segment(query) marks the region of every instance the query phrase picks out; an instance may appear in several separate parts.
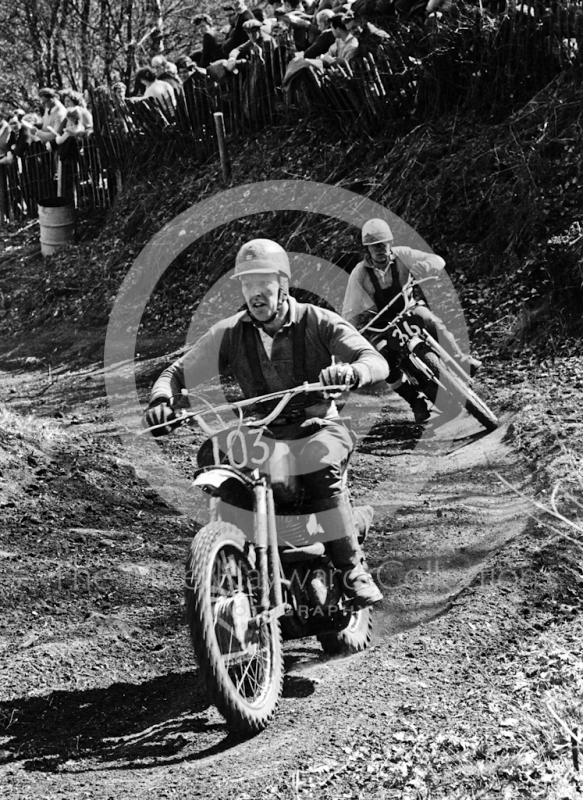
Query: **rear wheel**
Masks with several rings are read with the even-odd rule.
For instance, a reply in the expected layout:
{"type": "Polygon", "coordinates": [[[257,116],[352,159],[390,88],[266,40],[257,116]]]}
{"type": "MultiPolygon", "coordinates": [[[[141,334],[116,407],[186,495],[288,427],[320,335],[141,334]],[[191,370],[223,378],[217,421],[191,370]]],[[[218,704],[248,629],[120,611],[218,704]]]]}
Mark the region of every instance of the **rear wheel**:
{"type": "MultiPolygon", "coordinates": [[[[437,389],[437,403],[439,407],[447,406],[441,410],[449,411],[453,408],[465,408],[487,431],[495,431],[498,426],[498,420],[491,410],[465,382],[453,375],[435,353],[429,352],[418,356],[431,370],[446,390],[445,397],[442,388],[437,389]]],[[[432,391],[427,393],[433,398],[436,394],[434,386],[432,391]]]]}
{"type": "Polygon", "coordinates": [[[372,635],[373,621],[371,608],[364,608],[352,613],[348,626],[339,632],[322,634],[317,637],[325,653],[332,655],[348,655],[363,651],[369,646],[372,635]]]}
{"type": "Polygon", "coordinates": [[[245,535],[235,526],[220,520],[204,527],[193,540],[187,564],[185,590],[187,619],[196,656],[205,682],[213,702],[232,728],[252,732],[261,731],[274,715],[282,692],[283,678],[282,644],[279,621],[263,622],[251,629],[247,623],[261,611],[257,602],[256,573],[249,554],[245,535]]]}

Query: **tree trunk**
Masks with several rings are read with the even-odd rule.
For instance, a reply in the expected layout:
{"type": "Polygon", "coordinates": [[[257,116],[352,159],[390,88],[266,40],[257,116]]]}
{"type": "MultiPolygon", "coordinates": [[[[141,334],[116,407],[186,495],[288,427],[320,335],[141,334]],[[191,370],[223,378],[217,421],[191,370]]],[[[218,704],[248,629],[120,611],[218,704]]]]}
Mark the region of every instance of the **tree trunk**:
{"type": "Polygon", "coordinates": [[[162,0],[150,0],[150,12],[152,15],[152,21],[154,29],[150,36],[150,51],[151,57],[164,52],[164,21],[162,9],[162,0]]]}
{"type": "Polygon", "coordinates": [[[125,0],[124,6],[125,10],[126,28],[126,39],[127,43],[125,71],[123,79],[127,86],[129,86],[134,71],[136,46],[133,37],[133,0],[125,0]]]}
{"type": "Polygon", "coordinates": [[[105,79],[107,83],[111,83],[111,77],[112,65],[115,57],[112,26],[113,28],[113,22],[110,8],[107,0],[101,0],[101,23],[100,25],[102,33],[103,50],[102,54],[103,60],[103,70],[105,79]]]}
{"type": "Polygon", "coordinates": [[[27,25],[30,33],[30,42],[32,47],[34,68],[36,79],[40,88],[48,83],[48,76],[45,69],[44,55],[41,34],[41,24],[37,0],[24,0],[23,5],[25,13],[27,25]]]}
{"type": "Polygon", "coordinates": [[[81,51],[81,79],[82,89],[85,90],[89,88],[91,72],[92,53],[90,43],[90,30],[91,0],[82,0],[80,23],[81,29],[80,43],[81,51]]]}

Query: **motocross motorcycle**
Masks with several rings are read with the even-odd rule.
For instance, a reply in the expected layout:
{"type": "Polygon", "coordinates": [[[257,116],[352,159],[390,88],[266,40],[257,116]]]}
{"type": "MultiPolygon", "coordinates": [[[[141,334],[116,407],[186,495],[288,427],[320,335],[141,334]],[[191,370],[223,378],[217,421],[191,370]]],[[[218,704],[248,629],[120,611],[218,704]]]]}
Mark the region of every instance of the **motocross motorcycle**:
{"type": "MultiPolygon", "coordinates": [[[[299,489],[290,448],[285,442],[272,439],[267,426],[283,412],[287,404],[301,393],[346,390],[346,386],[331,387],[312,382],[289,390],[183,414],[178,423],[194,423],[209,437],[204,446],[212,453],[211,464],[198,469],[192,485],[210,494],[210,521],[193,538],[186,566],[185,591],[186,613],[195,654],[211,699],[232,728],[249,732],[261,731],[273,716],[281,695],[284,671],[281,640],[316,636],[325,652],[332,655],[356,653],[368,647],[372,633],[371,608],[355,608],[343,589],[342,574],[335,569],[321,540],[315,516],[298,513],[299,489]],[[229,426],[211,427],[206,417],[229,409],[237,410],[240,418],[229,426]],[[243,409],[255,403],[277,403],[268,415],[256,420],[243,418],[243,409]]],[[[372,520],[373,510],[369,506],[352,509],[361,543],[372,520]]]]}
{"type": "Polygon", "coordinates": [[[462,367],[425,328],[424,321],[415,313],[419,303],[412,293],[412,288],[434,277],[417,280],[409,279],[399,294],[394,298],[359,330],[381,353],[386,348],[400,355],[399,368],[411,384],[416,387],[443,412],[459,412],[464,407],[489,433],[498,427],[498,421],[495,415],[470,386],[470,377],[462,367]],[[388,312],[395,303],[403,303],[403,309],[387,321],[388,312]]]}

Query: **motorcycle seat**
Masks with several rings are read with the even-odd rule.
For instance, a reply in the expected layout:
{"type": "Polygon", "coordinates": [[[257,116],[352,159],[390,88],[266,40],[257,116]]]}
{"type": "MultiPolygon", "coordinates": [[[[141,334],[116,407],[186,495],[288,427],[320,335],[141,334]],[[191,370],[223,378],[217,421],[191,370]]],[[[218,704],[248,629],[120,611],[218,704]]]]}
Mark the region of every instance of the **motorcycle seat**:
{"type": "Polygon", "coordinates": [[[283,564],[291,564],[314,559],[325,555],[325,547],[323,543],[319,542],[315,543],[301,547],[285,548],[280,548],[280,557],[283,564]]]}

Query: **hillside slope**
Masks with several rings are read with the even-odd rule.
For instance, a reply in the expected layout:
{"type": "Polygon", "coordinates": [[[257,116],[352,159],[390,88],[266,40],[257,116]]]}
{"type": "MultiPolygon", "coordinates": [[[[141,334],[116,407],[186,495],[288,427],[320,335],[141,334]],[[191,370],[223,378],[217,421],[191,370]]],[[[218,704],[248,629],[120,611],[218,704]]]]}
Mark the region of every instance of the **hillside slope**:
{"type": "MultiPolygon", "coordinates": [[[[382,203],[416,229],[433,249],[446,258],[450,275],[462,299],[474,343],[503,352],[531,344],[545,354],[572,352],[577,341],[565,342],[565,336],[579,334],[583,295],[581,212],[583,193],[578,144],[581,132],[581,70],[574,69],[560,77],[506,122],[494,125],[456,117],[418,127],[399,140],[342,142],[324,120],[311,120],[294,129],[276,128],[230,144],[233,167],[232,186],[278,179],[304,179],[339,185],[382,203]]],[[[80,244],[44,262],[40,256],[35,227],[3,238],[0,278],[0,335],[13,335],[52,323],[68,323],[76,329],[104,325],[122,278],[145,243],[167,222],[198,201],[221,190],[220,169],[215,161],[201,168],[185,161],[157,167],[130,180],[103,222],[95,218],[82,222],[80,244]]],[[[310,252],[349,267],[358,256],[357,230],[322,218],[290,212],[249,216],[205,236],[178,259],[159,286],[144,316],[144,332],[182,335],[198,298],[208,285],[232,265],[235,252],[243,239],[259,235],[273,237],[293,251],[310,252]]]]}

